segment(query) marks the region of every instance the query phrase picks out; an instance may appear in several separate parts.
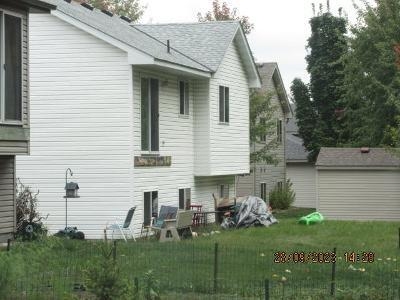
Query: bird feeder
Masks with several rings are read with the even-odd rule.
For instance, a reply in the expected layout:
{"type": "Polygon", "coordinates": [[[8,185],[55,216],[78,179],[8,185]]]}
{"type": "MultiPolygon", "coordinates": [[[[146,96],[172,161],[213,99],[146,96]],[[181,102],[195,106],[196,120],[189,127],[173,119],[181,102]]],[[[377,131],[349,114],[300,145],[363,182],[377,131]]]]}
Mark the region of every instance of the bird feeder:
{"type": "Polygon", "coordinates": [[[74,182],[67,182],[65,186],[66,194],[65,198],[79,198],[78,192],[79,188],[78,184],[74,182]]]}

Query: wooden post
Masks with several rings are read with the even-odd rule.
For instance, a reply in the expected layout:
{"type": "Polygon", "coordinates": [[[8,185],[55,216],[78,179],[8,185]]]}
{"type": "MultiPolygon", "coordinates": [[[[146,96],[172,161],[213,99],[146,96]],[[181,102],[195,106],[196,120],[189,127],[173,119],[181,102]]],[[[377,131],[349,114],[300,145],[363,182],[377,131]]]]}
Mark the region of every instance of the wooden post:
{"type": "MultiPolygon", "coordinates": [[[[330,295],[333,296],[334,296],[335,292],[335,283],[336,267],[336,259],[333,261],[332,265],[331,278],[331,288],[330,295]]],[[[333,250],[334,256],[336,258],[336,250],[336,246],[333,250]]]]}

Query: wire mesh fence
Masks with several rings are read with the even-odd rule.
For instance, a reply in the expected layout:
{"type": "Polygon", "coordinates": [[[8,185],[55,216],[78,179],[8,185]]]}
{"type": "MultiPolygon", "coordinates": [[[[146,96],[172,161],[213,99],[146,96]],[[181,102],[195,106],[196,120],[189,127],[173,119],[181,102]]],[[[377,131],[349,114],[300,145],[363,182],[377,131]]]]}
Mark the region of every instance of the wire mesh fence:
{"type": "MultiPolygon", "coordinates": [[[[143,290],[149,287],[148,273],[152,271],[152,278],[163,299],[327,299],[332,296],[352,294],[358,297],[367,296],[363,299],[400,299],[400,273],[399,256],[391,257],[382,255],[363,261],[363,252],[354,253],[350,251],[338,250],[334,259],[325,259],[320,253],[333,255],[333,249],[320,250],[316,252],[286,252],[284,259],[281,252],[272,252],[252,247],[241,247],[224,244],[203,244],[194,242],[162,243],[149,242],[125,243],[121,242],[106,246],[101,242],[61,240],[53,243],[38,244],[33,247],[26,247],[22,244],[14,247],[6,254],[0,252],[0,260],[9,259],[12,266],[0,268],[0,289],[7,290],[6,294],[0,292],[0,299],[69,299],[73,297],[79,299],[94,299],[94,295],[87,290],[87,270],[104,259],[104,252],[108,250],[119,270],[121,277],[128,281],[135,290],[143,290]]],[[[0,267],[6,265],[0,261],[0,267]]]]}

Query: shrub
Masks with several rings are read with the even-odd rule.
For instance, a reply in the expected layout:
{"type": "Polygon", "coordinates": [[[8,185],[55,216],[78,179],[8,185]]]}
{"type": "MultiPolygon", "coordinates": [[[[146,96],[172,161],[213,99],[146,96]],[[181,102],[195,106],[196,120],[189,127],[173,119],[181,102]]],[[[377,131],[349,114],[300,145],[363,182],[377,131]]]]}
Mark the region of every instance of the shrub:
{"type": "Polygon", "coordinates": [[[295,198],[295,193],[292,188],[292,184],[289,179],[288,181],[287,179],[286,183],[281,186],[276,185],[270,192],[269,195],[269,205],[274,209],[285,209],[289,208],[292,203],[294,202],[295,198]]]}
{"type": "Polygon", "coordinates": [[[94,261],[86,272],[86,283],[89,291],[96,295],[96,299],[102,300],[123,299],[128,299],[131,291],[128,284],[121,274],[117,262],[113,258],[113,248],[111,248],[105,243],[101,248],[102,255],[101,255],[99,260],[94,261]]]}
{"type": "Polygon", "coordinates": [[[34,240],[38,239],[47,234],[47,230],[42,222],[43,219],[37,211],[37,196],[40,192],[33,193],[30,187],[26,186],[20,182],[17,186],[16,207],[16,219],[17,224],[16,229],[16,236],[22,238],[22,240],[34,240]]]}

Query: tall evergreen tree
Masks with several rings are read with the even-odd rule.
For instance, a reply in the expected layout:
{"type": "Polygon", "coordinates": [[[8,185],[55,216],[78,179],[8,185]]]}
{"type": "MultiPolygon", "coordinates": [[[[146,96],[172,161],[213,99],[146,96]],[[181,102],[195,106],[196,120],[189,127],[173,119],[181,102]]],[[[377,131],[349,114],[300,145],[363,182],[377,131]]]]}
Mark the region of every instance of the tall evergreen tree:
{"type": "Polygon", "coordinates": [[[347,51],[346,30],[347,21],[343,17],[332,15],[329,11],[324,13],[321,12],[310,20],[311,30],[311,34],[307,46],[309,53],[306,58],[307,64],[307,69],[310,75],[310,93],[315,108],[316,120],[314,133],[310,144],[306,145],[308,150],[311,147],[313,152],[318,152],[321,146],[335,146],[340,143],[338,132],[340,128],[337,112],[341,111],[340,100],[342,98],[343,72],[344,66],[341,58],[347,51]]]}
{"type": "Polygon", "coordinates": [[[375,0],[375,5],[367,5],[363,8],[358,10],[360,22],[351,29],[353,34],[350,40],[350,52],[345,56],[344,85],[344,92],[342,100],[346,107],[343,136],[349,144],[357,146],[377,146],[381,145],[394,146],[400,146],[400,40],[400,0],[375,0]]]}
{"type": "Polygon", "coordinates": [[[290,89],[292,97],[296,105],[296,110],[295,115],[297,120],[298,132],[301,137],[302,137],[305,148],[310,151],[310,155],[309,159],[314,160],[317,154],[316,150],[319,146],[314,144],[314,134],[317,119],[316,118],[315,108],[313,103],[311,100],[310,93],[307,85],[299,78],[295,78],[292,82],[290,89]]]}

